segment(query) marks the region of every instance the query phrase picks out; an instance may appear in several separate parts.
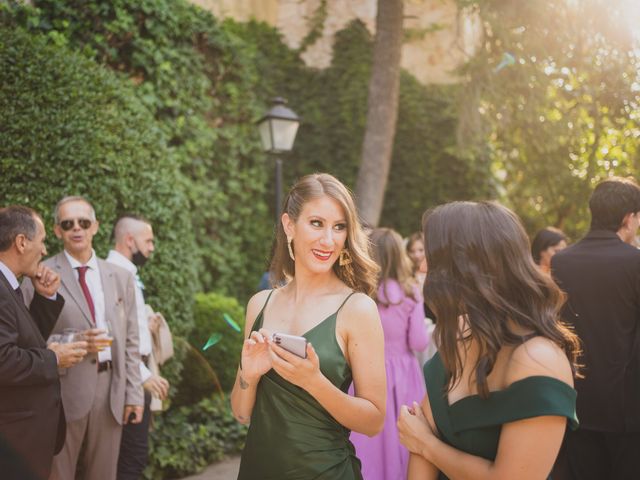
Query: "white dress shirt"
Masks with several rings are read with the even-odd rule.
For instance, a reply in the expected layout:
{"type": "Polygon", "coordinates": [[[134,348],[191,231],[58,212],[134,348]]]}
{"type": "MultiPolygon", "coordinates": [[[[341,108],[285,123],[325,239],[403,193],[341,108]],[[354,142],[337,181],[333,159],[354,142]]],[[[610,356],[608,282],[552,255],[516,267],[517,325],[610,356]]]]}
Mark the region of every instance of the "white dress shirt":
{"type": "MultiPolygon", "coordinates": [[[[92,250],[92,255],[88,262],[84,265],[74,258],[65,250],[64,253],[72,268],[75,274],[75,278],[79,281],[79,272],[77,268],[83,266],[89,267],[85,274],[85,278],[94,306],[96,328],[106,330],[107,328],[107,320],[105,317],[105,301],[103,287],[95,251],[92,250]]],[[[107,361],[112,360],[111,349],[112,348],[108,347],[98,353],[98,359],[100,363],[107,361]]]]}
{"type": "MultiPolygon", "coordinates": [[[[144,286],[139,277],[137,266],[122,254],[114,250],[110,250],[106,260],[107,261],[123,268],[128,271],[134,276],[136,308],[136,313],[138,321],[139,333],[139,348],[141,356],[147,356],[151,354],[152,348],[151,338],[143,293],[144,286]]],[[[142,383],[146,382],[153,374],[149,370],[141,360],[140,365],[140,372],[142,379],[142,383]]]]}
{"type": "MultiPolygon", "coordinates": [[[[20,285],[17,278],[11,269],[4,264],[4,263],[0,261],[0,271],[5,277],[9,282],[11,286],[14,290],[18,289],[20,285]]],[[[57,300],[57,292],[50,296],[45,297],[51,300],[57,300]]]]}
{"type": "Polygon", "coordinates": [[[1,260],[0,262],[0,271],[4,276],[7,280],[13,289],[15,290],[19,287],[19,283],[15,275],[12,270],[7,267],[1,260]]]}

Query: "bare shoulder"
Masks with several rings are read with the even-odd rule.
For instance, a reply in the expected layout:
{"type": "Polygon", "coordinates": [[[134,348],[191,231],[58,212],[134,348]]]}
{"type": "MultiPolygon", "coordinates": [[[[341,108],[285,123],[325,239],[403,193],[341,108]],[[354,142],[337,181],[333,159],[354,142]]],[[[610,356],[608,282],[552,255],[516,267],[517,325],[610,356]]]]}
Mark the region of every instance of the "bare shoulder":
{"type": "Polygon", "coordinates": [[[359,324],[373,322],[379,323],[379,316],[377,306],[374,300],[365,294],[363,293],[356,293],[351,296],[342,308],[342,312],[343,318],[348,318],[350,322],[353,322],[359,324]]]}
{"type": "Polygon", "coordinates": [[[245,334],[248,335],[249,334],[258,315],[267,301],[267,299],[273,290],[262,290],[251,297],[247,305],[246,314],[245,330],[245,334]]]}
{"type": "Polygon", "coordinates": [[[555,378],[573,387],[573,376],[571,366],[569,360],[564,352],[558,345],[548,338],[537,336],[516,347],[507,368],[506,379],[508,384],[532,376],[546,376],[555,378]]]}

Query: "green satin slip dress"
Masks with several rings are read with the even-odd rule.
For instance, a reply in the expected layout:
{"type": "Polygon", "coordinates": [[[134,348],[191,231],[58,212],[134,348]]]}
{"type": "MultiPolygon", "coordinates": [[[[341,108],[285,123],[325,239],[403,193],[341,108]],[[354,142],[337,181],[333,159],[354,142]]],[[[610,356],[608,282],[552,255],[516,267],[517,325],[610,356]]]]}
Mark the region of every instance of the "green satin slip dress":
{"type": "MultiPolygon", "coordinates": [[[[441,440],[459,450],[494,461],[497,454],[499,440],[502,424],[510,422],[540,416],[554,415],[567,417],[570,428],[574,430],[579,426],[575,408],[577,395],[574,389],[560,380],[545,376],[531,376],[515,382],[503,390],[491,392],[486,400],[477,395],[467,396],[449,405],[446,390],[448,380],[439,352],[425,365],[424,372],[427,392],[434,420],[441,440]]],[[[448,480],[447,476],[440,471],[438,480],[448,480]]]]}
{"type": "MultiPolygon", "coordinates": [[[[272,369],[263,376],[258,384],[255,402],[245,446],[242,454],[238,480],[308,480],[315,479],[338,480],[362,480],[360,462],[355,455],[355,450],[349,439],[350,431],[337,422],[315,399],[304,390],[283,379],[272,369]]],[[[336,312],[307,332],[304,336],[313,346],[320,360],[320,370],[331,383],[346,393],[352,381],[351,371],[337,341],[335,331],[337,314],[351,295],[348,296],[336,312]]],[[[263,323],[263,312],[271,296],[271,292],[253,326],[252,331],[260,330],[263,323]]]]}

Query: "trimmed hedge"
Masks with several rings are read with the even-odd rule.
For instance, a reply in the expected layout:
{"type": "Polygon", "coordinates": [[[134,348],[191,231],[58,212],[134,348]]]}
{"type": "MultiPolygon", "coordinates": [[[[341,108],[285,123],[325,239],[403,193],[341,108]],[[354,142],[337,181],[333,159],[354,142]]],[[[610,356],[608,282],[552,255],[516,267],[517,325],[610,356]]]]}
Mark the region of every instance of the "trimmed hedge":
{"type": "Polygon", "coordinates": [[[149,109],[158,121],[158,127],[165,133],[171,158],[187,181],[189,206],[184,210],[197,243],[192,255],[197,259],[197,276],[204,291],[216,290],[246,300],[253,292],[266,265],[272,231],[272,220],[266,202],[268,164],[259,144],[259,139],[254,122],[266,110],[268,99],[256,97],[257,86],[262,80],[254,66],[250,46],[223,23],[218,22],[210,13],[183,0],[34,0],[35,7],[23,22],[34,30],[47,32],[99,62],[125,75],[137,86],[132,91],[149,109]]]}
{"type": "MultiPolygon", "coordinates": [[[[139,212],[150,219],[156,233],[158,247],[151,262],[140,272],[145,282],[148,302],[165,314],[176,334],[184,334],[191,329],[193,297],[197,284],[195,247],[183,177],[177,170],[163,133],[147,108],[141,103],[128,83],[83,56],[55,43],[51,37],[26,32],[9,24],[5,15],[0,18],[0,86],[0,161],[0,204],[26,204],[41,213],[48,228],[53,222],[53,208],[62,195],[85,195],[93,203],[102,226],[93,243],[100,257],[108,252],[111,226],[118,214],[127,211],[139,212]]],[[[60,251],[61,245],[48,229],[47,247],[50,254],[60,251]]]]}
{"type": "Polygon", "coordinates": [[[195,326],[188,340],[194,348],[200,351],[212,334],[221,334],[220,341],[202,353],[216,373],[224,391],[230,391],[234,384],[242,347],[245,322],[245,309],[235,299],[215,293],[196,294],[196,302],[194,314],[195,320],[195,326]],[[240,332],[235,331],[224,319],[225,313],[241,328],[240,332]]]}

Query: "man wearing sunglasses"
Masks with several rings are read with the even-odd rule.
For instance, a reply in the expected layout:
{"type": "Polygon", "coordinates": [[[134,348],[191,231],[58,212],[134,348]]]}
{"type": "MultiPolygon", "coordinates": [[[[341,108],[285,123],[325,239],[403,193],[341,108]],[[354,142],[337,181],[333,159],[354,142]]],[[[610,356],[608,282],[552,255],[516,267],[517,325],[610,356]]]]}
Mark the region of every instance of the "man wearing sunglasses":
{"type": "MultiPolygon", "coordinates": [[[[54,459],[50,480],[67,480],[75,478],[77,462],[81,461],[85,479],[115,480],[122,426],[128,422],[137,423],[141,421],[144,402],[139,369],[138,330],[133,276],[125,270],[98,258],[93,250],[92,241],[99,228],[94,209],[84,197],[65,197],[56,205],[54,232],[63,244],[65,250],[43,262],[61,277],[60,291],[66,300],[53,334],[71,327],[83,332],[89,354],[81,363],[61,375],[62,398],[67,419],[67,438],[63,449],[54,459]],[[79,459],[81,448],[85,454],[79,459]]],[[[32,284],[26,280],[22,288],[27,299],[33,294],[32,284]]]]}

